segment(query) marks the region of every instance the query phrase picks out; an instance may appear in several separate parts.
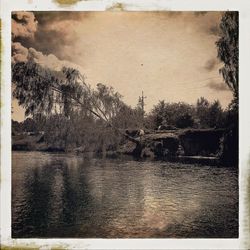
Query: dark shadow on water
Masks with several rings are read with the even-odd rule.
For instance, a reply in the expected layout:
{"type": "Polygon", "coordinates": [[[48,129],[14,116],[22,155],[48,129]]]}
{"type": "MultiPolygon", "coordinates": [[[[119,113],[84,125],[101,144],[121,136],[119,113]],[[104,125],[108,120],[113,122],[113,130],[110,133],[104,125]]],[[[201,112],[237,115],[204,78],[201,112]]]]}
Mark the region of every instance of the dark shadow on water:
{"type": "Polygon", "coordinates": [[[48,218],[49,205],[50,199],[51,187],[53,176],[53,168],[48,171],[48,166],[41,169],[36,168],[32,169],[29,176],[26,180],[24,187],[26,199],[26,205],[21,214],[19,214],[17,222],[13,222],[12,227],[13,237],[32,237],[32,232],[37,231],[37,233],[42,235],[48,228],[49,223],[48,218]]]}

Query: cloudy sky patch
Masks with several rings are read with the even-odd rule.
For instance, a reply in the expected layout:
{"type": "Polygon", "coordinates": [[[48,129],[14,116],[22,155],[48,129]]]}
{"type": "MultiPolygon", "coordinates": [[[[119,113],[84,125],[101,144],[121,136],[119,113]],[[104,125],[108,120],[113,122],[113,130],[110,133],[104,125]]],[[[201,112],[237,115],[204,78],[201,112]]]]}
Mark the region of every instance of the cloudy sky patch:
{"type": "Polygon", "coordinates": [[[148,112],[160,100],[165,100],[171,102],[182,101],[194,104],[198,98],[203,96],[210,101],[218,99],[225,108],[232,99],[231,91],[217,91],[223,89],[223,79],[219,72],[221,65],[217,58],[217,50],[215,42],[219,39],[219,25],[222,13],[218,12],[106,12],[26,12],[23,13],[14,13],[12,25],[12,36],[13,40],[12,61],[32,59],[45,66],[59,70],[64,64],[78,67],[86,77],[86,81],[94,87],[99,82],[112,86],[124,96],[124,101],[131,106],[135,106],[143,90],[147,98],[145,107],[148,112]],[[216,83],[210,81],[209,78],[216,78],[216,83]],[[24,27],[20,29],[20,22],[24,27]]]}

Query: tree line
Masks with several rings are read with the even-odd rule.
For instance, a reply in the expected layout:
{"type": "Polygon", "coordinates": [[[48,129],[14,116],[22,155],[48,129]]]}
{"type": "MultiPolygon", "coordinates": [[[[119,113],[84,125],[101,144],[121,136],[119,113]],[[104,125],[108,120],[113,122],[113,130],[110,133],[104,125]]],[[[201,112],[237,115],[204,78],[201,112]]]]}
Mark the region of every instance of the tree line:
{"type": "Polygon", "coordinates": [[[147,121],[148,125],[151,129],[156,129],[163,125],[175,128],[201,128],[199,129],[208,128],[224,128],[228,126],[232,121],[230,115],[231,111],[230,108],[223,109],[218,99],[210,103],[206,98],[202,97],[197,100],[195,105],[188,104],[184,102],[170,103],[163,100],[156,105],[154,107],[147,117],[147,121]]]}
{"type": "MultiPolygon", "coordinates": [[[[124,141],[124,137],[103,120],[95,117],[92,113],[82,109],[71,110],[66,116],[66,111],[55,106],[54,111],[48,115],[40,113],[33,114],[33,116],[28,118],[22,122],[12,121],[12,127],[13,135],[25,132],[30,132],[37,133],[43,131],[46,143],[52,147],[56,148],[65,149],[70,148],[85,147],[94,151],[116,150],[119,145],[124,141]]],[[[200,97],[195,105],[191,105],[183,102],[173,103],[169,103],[163,100],[156,104],[149,113],[143,114],[140,107],[133,108],[123,103],[122,106],[113,110],[114,113],[110,122],[114,126],[123,132],[128,129],[131,130],[142,129],[151,131],[159,129],[161,126],[165,129],[204,128],[226,128],[234,122],[231,117],[231,110],[228,108],[223,110],[219,101],[210,102],[203,97],[200,97]]],[[[102,86],[107,93],[113,90],[103,85],[102,86]]],[[[122,103],[120,95],[118,101],[122,103]]]]}

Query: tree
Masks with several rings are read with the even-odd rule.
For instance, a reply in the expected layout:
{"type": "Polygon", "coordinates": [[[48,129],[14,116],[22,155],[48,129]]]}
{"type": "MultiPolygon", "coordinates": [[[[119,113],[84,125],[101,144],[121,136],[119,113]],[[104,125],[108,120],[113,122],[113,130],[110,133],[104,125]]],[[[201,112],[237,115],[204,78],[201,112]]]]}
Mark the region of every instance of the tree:
{"type": "Polygon", "coordinates": [[[238,20],[238,12],[227,11],[222,17],[220,25],[220,38],[216,43],[218,50],[218,58],[225,64],[220,70],[225,82],[233,92],[234,96],[234,101],[235,105],[238,105],[238,68],[239,70],[238,62],[239,52],[238,39],[239,35],[238,20]]]}
{"type": "Polygon", "coordinates": [[[193,106],[183,102],[173,103],[167,103],[163,100],[156,105],[154,107],[150,114],[149,113],[148,119],[151,120],[150,124],[154,124],[152,127],[157,128],[161,125],[168,125],[177,127],[181,128],[192,127],[194,124],[194,119],[193,119],[195,111],[193,106]]]}
{"type": "Polygon", "coordinates": [[[37,126],[35,121],[33,120],[35,119],[29,118],[25,119],[22,123],[23,131],[28,132],[37,132],[37,126]]]}
{"type": "Polygon", "coordinates": [[[209,127],[223,127],[223,111],[220,102],[217,100],[210,104],[210,106],[208,112],[208,123],[209,127]]]}
{"type": "Polygon", "coordinates": [[[229,128],[227,132],[224,136],[221,145],[221,161],[227,164],[237,166],[238,162],[238,101],[239,95],[238,97],[239,64],[238,60],[239,54],[239,44],[238,46],[239,31],[238,22],[239,24],[238,16],[238,12],[226,11],[222,17],[220,27],[220,39],[216,43],[218,50],[218,58],[225,64],[220,70],[226,83],[233,92],[234,98],[230,104],[228,108],[227,116],[227,120],[229,120],[228,126],[229,128]]]}
{"type": "Polygon", "coordinates": [[[12,119],[11,122],[12,131],[12,135],[16,135],[18,133],[22,132],[22,124],[17,121],[16,121],[12,119]]]}
{"type": "Polygon", "coordinates": [[[125,104],[124,104],[116,115],[113,119],[113,124],[117,127],[118,127],[122,129],[137,129],[137,128],[142,126],[143,122],[143,120],[141,110],[138,110],[138,108],[132,108],[129,106],[125,104]]]}
{"type": "Polygon", "coordinates": [[[161,100],[157,105],[156,104],[150,114],[150,118],[154,121],[152,122],[155,129],[159,127],[157,126],[163,125],[164,122],[165,124],[165,112],[167,105],[167,103],[163,100],[161,100]]]}
{"type": "Polygon", "coordinates": [[[209,108],[209,104],[208,100],[203,97],[201,97],[197,100],[196,107],[196,115],[198,119],[199,123],[199,126],[203,128],[207,128],[208,126],[208,116],[209,108]]]}
{"type": "Polygon", "coordinates": [[[57,72],[46,69],[35,63],[31,62],[23,63],[12,64],[12,82],[15,84],[14,88],[13,95],[26,110],[25,114],[30,115],[43,114],[47,115],[52,113],[53,107],[57,104],[62,105],[64,114],[69,120],[72,113],[78,110],[84,110],[92,115],[97,119],[101,120],[105,124],[113,128],[117,132],[121,134],[133,142],[137,143],[139,141],[122,132],[112,124],[112,120],[124,104],[121,99],[121,95],[113,90],[113,88],[104,85],[100,83],[97,86],[97,90],[93,90],[90,86],[85,83],[83,74],[82,76],[79,71],[69,68],[63,68],[62,72],[57,72]]]}
{"type": "Polygon", "coordinates": [[[225,113],[222,108],[220,103],[219,100],[215,100],[215,101],[211,103],[206,99],[202,97],[197,100],[196,107],[196,117],[198,121],[200,129],[201,128],[221,128],[225,126],[225,113]]]}
{"type": "Polygon", "coordinates": [[[184,113],[177,117],[176,122],[176,127],[180,128],[184,128],[191,127],[194,125],[194,120],[191,114],[187,113],[184,113]]]}

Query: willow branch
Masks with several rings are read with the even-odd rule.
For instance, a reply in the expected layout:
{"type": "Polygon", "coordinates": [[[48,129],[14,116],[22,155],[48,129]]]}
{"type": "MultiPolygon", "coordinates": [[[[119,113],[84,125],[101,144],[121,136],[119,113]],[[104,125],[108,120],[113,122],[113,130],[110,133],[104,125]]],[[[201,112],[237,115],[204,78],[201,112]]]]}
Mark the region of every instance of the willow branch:
{"type": "MultiPolygon", "coordinates": [[[[87,107],[81,102],[77,99],[72,96],[70,96],[71,99],[78,103],[81,107],[90,112],[97,117],[106,123],[112,128],[120,134],[128,139],[133,142],[137,144],[139,143],[139,140],[136,139],[132,137],[125,133],[124,133],[119,129],[114,126],[113,125],[113,124],[109,122],[109,121],[105,119],[100,115],[91,109],[87,107]]],[[[63,94],[63,92],[62,91],[51,84],[51,86],[52,90],[53,90],[61,94],[63,94]]]]}

